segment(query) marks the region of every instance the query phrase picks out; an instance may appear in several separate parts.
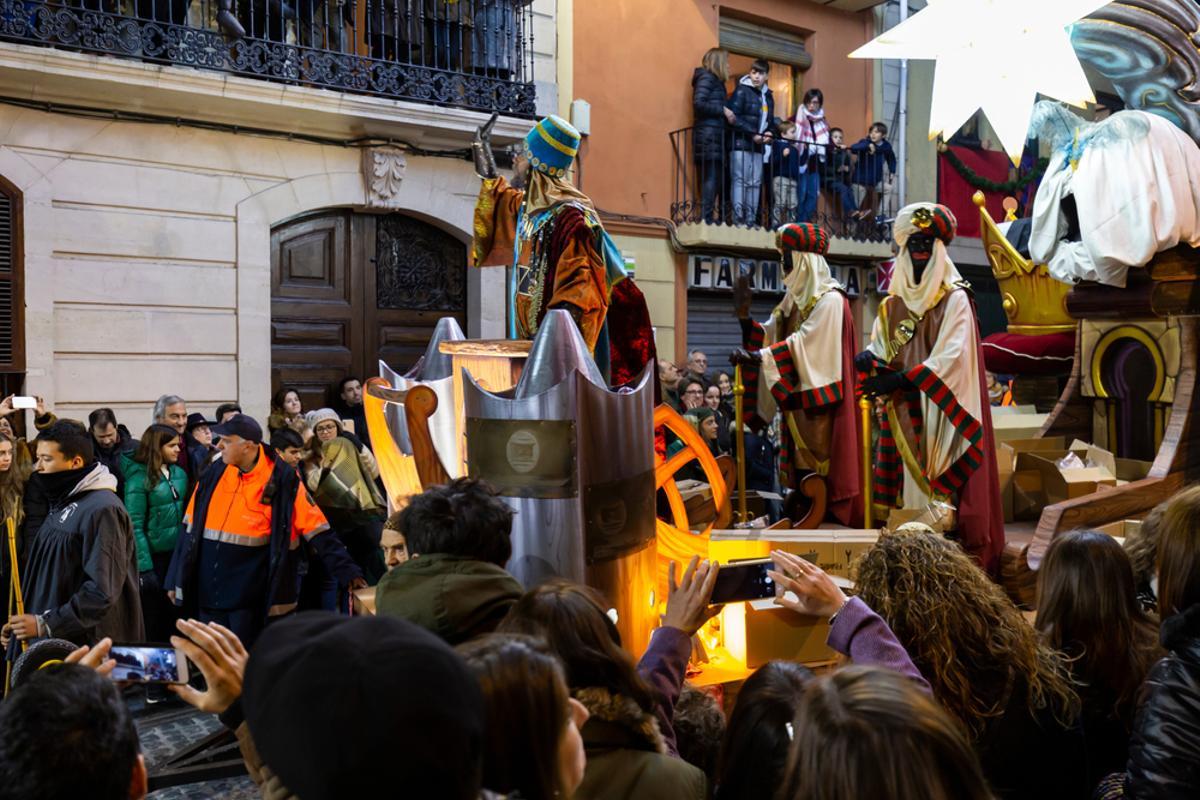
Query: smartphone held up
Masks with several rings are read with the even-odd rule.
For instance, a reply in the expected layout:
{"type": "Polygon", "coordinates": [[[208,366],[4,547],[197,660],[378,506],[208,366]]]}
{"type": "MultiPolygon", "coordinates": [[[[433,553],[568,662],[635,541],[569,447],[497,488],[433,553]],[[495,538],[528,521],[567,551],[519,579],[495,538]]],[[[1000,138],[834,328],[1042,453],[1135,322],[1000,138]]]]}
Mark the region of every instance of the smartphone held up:
{"type": "Polygon", "coordinates": [[[123,644],[112,646],[109,657],[117,662],[111,674],[113,680],[121,682],[152,684],[183,684],[188,682],[188,663],[186,657],[182,651],[170,645],[148,644],[123,644]]]}
{"type": "Polygon", "coordinates": [[[721,566],[713,590],[710,603],[716,605],[773,597],[776,595],[776,584],[767,572],[776,570],[773,559],[767,558],[728,563],[721,566]]]}

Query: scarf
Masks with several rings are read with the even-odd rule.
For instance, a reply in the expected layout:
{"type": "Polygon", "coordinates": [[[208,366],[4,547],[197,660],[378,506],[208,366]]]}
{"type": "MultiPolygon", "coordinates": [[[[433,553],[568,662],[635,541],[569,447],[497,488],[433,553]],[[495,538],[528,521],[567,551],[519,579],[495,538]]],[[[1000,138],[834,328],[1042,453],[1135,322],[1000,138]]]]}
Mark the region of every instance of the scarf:
{"type": "Polygon", "coordinates": [[[900,251],[895,258],[893,276],[889,294],[899,297],[913,314],[923,315],[936,305],[945,294],[963,283],[963,278],[948,255],[945,242],[939,237],[934,240],[931,257],[923,272],[920,283],[915,282],[912,261],[906,245],[910,237],[920,229],[912,222],[913,211],[929,205],[920,203],[907,206],[898,213],[894,226],[894,237],[900,251]]]}
{"type": "Polygon", "coordinates": [[[792,251],[792,269],[784,278],[785,295],[771,315],[777,320],[774,341],[764,341],[764,347],[786,338],[789,333],[783,329],[784,323],[796,308],[805,312],[801,315],[806,318],[816,301],[829,291],[842,289],[841,285],[832,276],[824,256],[816,253],[792,251]]]}
{"type": "Polygon", "coordinates": [[[323,509],[335,509],[355,511],[368,511],[382,508],[384,502],[373,482],[363,471],[357,450],[352,442],[341,437],[336,437],[322,445],[323,462],[322,477],[315,493],[316,504],[323,509]]]}
{"type": "Polygon", "coordinates": [[[52,508],[56,507],[68,498],[76,487],[96,466],[97,462],[93,461],[79,468],[50,473],[38,472],[32,476],[32,480],[39,484],[49,501],[52,508]]]}
{"type": "Polygon", "coordinates": [[[562,203],[573,202],[595,211],[594,206],[590,198],[566,179],[549,176],[535,169],[531,169],[529,183],[524,196],[524,214],[532,219],[537,217],[540,213],[562,203]]]}
{"type": "Polygon", "coordinates": [[[809,111],[805,106],[801,105],[796,114],[795,121],[797,125],[797,136],[799,141],[811,146],[815,144],[815,155],[822,161],[826,161],[826,152],[830,143],[830,129],[823,108],[814,113],[809,111]]]}

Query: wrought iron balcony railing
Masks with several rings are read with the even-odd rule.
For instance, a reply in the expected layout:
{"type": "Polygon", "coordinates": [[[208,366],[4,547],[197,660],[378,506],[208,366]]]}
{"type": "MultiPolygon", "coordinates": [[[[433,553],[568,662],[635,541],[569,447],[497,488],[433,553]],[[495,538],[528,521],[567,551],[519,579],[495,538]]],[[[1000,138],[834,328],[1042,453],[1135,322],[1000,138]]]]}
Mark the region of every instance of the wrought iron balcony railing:
{"type": "Polygon", "coordinates": [[[0,0],[0,40],[137,59],[153,63],[215,70],[253,78],[531,118],[535,112],[531,0],[48,0],[0,0]]]}
{"type": "Polygon", "coordinates": [[[883,153],[858,153],[821,144],[780,140],[790,152],[771,158],[767,151],[771,145],[746,141],[735,142],[732,127],[710,129],[685,128],[670,133],[674,156],[671,218],[676,224],[697,223],[771,229],[788,222],[805,221],[821,225],[830,235],[864,242],[889,243],[897,196],[891,170],[883,153]],[[805,173],[818,172],[807,188],[800,185],[805,176],[795,174],[796,164],[787,157],[797,158],[806,168],[805,173]],[[816,193],[807,191],[815,181],[816,193]]]}

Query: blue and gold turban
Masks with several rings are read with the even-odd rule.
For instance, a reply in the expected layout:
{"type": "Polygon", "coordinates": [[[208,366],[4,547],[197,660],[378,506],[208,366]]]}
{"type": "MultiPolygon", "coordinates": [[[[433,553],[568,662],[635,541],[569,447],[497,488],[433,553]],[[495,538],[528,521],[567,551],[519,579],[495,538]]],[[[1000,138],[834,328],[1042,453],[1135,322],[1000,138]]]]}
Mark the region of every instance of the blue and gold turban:
{"type": "Polygon", "coordinates": [[[565,178],[569,168],[577,154],[581,138],[579,132],[567,121],[555,115],[551,115],[539,121],[524,139],[524,152],[534,170],[554,178],[565,178]]]}

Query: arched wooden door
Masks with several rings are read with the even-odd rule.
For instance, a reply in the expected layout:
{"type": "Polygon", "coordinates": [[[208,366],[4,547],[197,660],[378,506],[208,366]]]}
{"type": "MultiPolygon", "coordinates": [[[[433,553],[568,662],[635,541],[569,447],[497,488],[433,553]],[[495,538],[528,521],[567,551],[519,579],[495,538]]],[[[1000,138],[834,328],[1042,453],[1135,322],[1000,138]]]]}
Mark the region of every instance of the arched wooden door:
{"type": "Polygon", "coordinates": [[[379,358],[400,372],[409,369],[423,353],[438,319],[452,315],[466,329],[466,246],[451,235],[423,221],[401,214],[371,215],[340,209],[308,214],[274,227],[271,240],[272,294],[272,391],[285,384],[299,389],[305,409],[325,405],[327,387],[347,374],[364,379],[377,375],[379,358]]]}

